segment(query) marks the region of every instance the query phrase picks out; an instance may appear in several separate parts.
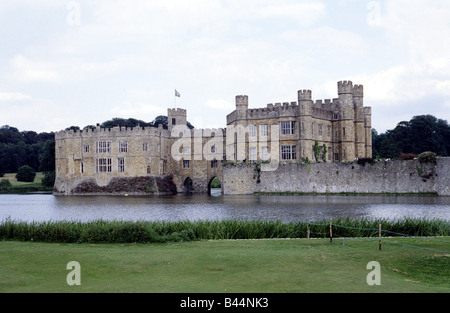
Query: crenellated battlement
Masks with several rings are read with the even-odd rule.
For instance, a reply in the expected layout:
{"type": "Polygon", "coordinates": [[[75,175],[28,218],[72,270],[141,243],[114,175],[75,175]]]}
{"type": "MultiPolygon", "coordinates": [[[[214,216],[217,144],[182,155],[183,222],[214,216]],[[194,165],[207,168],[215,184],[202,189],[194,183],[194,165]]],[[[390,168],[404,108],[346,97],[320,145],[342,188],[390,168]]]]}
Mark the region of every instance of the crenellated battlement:
{"type": "Polygon", "coordinates": [[[178,108],[174,108],[170,109],[169,107],[168,112],[169,115],[180,116],[186,116],[187,112],[186,109],[178,108]]]}
{"type": "Polygon", "coordinates": [[[301,101],[307,101],[312,100],[312,91],[310,90],[299,90],[298,93],[298,100],[301,101]]]}
{"type": "Polygon", "coordinates": [[[248,96],[246,95],[237,95],[236,98],[236,105],[243,106],[248,106],[249,101],[248,100],[248,96]]]}
{"type": "Polygon", "coordinates": [[[142,127],[138,125],[135,127],[125,127],[117,126],[110,128],[101,128],[99,125],[94,129],[87,128],[83,130],[63,130],[55,133],[55,140],[65,139],[86,138],[111,137],[121,137],[144,136],[160,136],[161,133],[166,136],[169,134],[167,130],[163,129],[161,124],[157,127],[142,127]]]}
{"type": "Polygon", "coordinates": [[[339,81],[338,84],[338,95],[345,94],[353,94],[353,85],[352,81],[339,81]]]}
{"type": "Polygon", "coordinates": [[[364,89],[363,85],[355,85],[353,88],[353,96],[356,97],[363,97],[364,95],[364,89]]]}

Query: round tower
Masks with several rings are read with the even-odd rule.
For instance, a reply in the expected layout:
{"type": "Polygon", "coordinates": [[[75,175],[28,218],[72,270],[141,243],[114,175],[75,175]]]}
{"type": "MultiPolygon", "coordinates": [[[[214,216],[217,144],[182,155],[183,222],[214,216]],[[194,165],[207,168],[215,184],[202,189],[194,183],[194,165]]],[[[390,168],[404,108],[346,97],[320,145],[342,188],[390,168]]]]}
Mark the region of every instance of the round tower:
{"type": "Polygon", "coordinates": [[[354,115],[355,142],[355,157],[362,158],[366,157],[366,135],[364,123],[364,115],[363,98],[364,96],[363,85],[354,85],[353,90],[354,115]]]}
{"type": "Polygon", "coordinates": [[[298,93],[298,101],[299,105],[300,115],[311,115],[312,101],[312,94],[311,90],[299,90],[298,93]]]}
{"type": "Polygon", "coordinates": [[[300,116],[299,121],[300,134],[299,138],[299,151],[301,158],[308,158],[312,160],[313,153],[312,126],[313,128],[312,113],[312,107],[313,103],[312,98],[312,94],[311,90],[298,90],[298,99],[300,116]]]}
{"type": "Polygon", "coordinates": [[[236,96],[236,106],[237,116],[237,120],[245,120],[247,119],[248,103],[248,96],[246,95],[240,95],[236,96]]]}
{"type": "Polygon", "coordinates": [[[338,81],[338,96],[340,116],[338,133],[339,138],[338,139],[341,143],[341,150],[340,160],[354,160],[356,157],[355,150],[355,130],[354,121],[355,115],[353,95],[353,83],[350,81],[338,81]]]}

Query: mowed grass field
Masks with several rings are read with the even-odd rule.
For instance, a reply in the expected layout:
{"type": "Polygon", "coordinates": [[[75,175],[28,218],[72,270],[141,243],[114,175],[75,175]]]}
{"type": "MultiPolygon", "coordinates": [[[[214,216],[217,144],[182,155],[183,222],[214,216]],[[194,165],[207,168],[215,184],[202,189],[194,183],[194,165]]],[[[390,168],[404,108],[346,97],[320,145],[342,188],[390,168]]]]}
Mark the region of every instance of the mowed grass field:
{"type": "Polygon", "coordinates": [[[0,293],[24,292],[29,293],[83,293],[87,292],[100,293],[138,292],[149,293],[446,293],[450,292],[450,254],[435,250],[448,251],[450,238],[446,237],[436,241],[413,238],[394,238],[384,239],[381,252],[378,248],[378,240],[350,240],[334,239],[331,244],[328,239],[219,240],[211,240],[158,244],[71,244],[5,241],[0,242],[0,293]],[[73,260],[80,264],[80,285],[68,286],[66,278],[72,271],[65,266],[73,260]],[[380,263],[380,285],[368,286],[367,277],[373,270],[366,267],[371,260],[380,263]],[[419,249],[411,246],[419,246],[434,250],[419,249]],[[403,245],[387,242],[397,242],[403,245]]]}
{"type": "Polygon", "coordinates": [[[42,178],[44,177],[44,173],[40,172],[36,172],[36,178],[35,176],[34,182],[23,182],[17,181],[16,177],[16,173],[7,173],[2,177],[0,177],[0,180],[5,179],[9,180],[10,184],[11,182],[12,187],[41,187],[42,185],[42,178]]]}

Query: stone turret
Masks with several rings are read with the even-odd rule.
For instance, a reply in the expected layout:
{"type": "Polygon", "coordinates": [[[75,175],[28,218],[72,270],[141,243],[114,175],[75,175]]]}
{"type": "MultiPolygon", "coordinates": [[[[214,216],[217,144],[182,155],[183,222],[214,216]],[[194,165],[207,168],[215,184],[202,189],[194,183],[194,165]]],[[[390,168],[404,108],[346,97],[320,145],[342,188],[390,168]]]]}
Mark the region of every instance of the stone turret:
{"type": "Polygon", "coordinates": [[[300,155],[305,157],[313,155],[312,148],[313,144],[312,137],[312,129],[313,125],[312,112],[313,101],[312,100],[312,94],[311,90],[298,90],[298,98],[300,117],[299,121],[300,135],[299,141],[300,145],[300,155]]]}
{"type": "Polygon", "coordinates": [[[311,115],[311,110],[313,102],[312,99],[312,94],[311,90],[299,90],[298,93],[298,98],[300,113],[300,115],[311,115]]]}
{"type": "Polygon", "coordinates": [[[186,126],[187,124],[187,114],[185,109],[177,108],[175,109],[168,109],[168,129],[171,133],[173,128],[177,125],[181,125],[186,126]]]}
{"type": "Polygon", "coordinates": [[[338,98],[339,103],[340,119],[338,125],[338,138],[341,143],[341,160],[353,160],[355,157],[356,148],[355,147],[355,130],[354,121],[355,113],[354,109],[353,90],[353,83],[350,81],[339,81],[338,84],[338,98]]]}
{"type": "Polygon", "coordinates": [[[236,104],[237,120],[245,120],[247,119],[248,103],[248,96],[246,95],[237,95],[236,98],[236,104]]]}
{"type": "Polygon", "coordinates": [[[353,90],[354,115],[354,120],[355,142],[355,158],[361,158],[366,156],[366,136],[364,122],[364,111],[363,102],[364,92],[363,85],[354,85],[353,90]]]}

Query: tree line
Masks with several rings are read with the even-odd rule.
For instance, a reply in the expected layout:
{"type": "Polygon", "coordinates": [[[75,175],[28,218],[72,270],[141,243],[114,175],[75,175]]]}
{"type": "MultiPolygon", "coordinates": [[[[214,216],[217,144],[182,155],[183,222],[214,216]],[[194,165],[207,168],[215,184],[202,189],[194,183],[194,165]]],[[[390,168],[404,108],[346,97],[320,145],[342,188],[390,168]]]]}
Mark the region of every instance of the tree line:
{"type": "Polygon", "coordinates": [[[413,117],[410,121],[402,121],[393,129],[380,134],[374,129],[372,129],[372,145],[374,158],[387,158],[396,159],[405,154],[416,155],[426,151],[430,151],[435,153],[439,156],[450,156],[450,128],[449,123],[445,120],[439,119],[432,115],[421,115],[413,117]]]}
{"type": "MultiPolygon", "coordinates": [[[[373,128],[372,132],[373,158],[398,158],[403,154],[413,154],[417,155],[425,151],[431,151],[440,156],[450,156],[450,124],[445,120],[439,119],[431,115],[414,116],[410,121],[402,121],[393,129],[380,134],[373,128]]],[[[35,171],[44,172],[51,172],[55,170],[55,133],[39,133],[32,131],[20,131],[14,127],[5,125],[0,127],[0,176],[5,173],[16,173],[21,166],[28,165],[35,171]]],[[[116,118],[103,122],[100,127],[108,128],[116,126],[129,127],[156,127],[160,124],[167,129],[167,116],[159,116],[149,123],[140,120],[116,118]]],[[[80,130],[79,126],[72,126],[66,129],[80,130]]],[[[87,126],[82,129],[91,128],[95,126],[87,126]]],[[[189,122],[188,127],[194,128],[189,122]]]]}
{"type": "Polygon", "coordinates": [[[19,131],[17,128],[6,125],[0,127],[0,177],[5,173],[16,173],[21,166],[28,165],[36,171],[45,172],[55,171],[55,147],[54,132],[48,133],[45,132],[39,133],[32,131],[19,131]]]}

